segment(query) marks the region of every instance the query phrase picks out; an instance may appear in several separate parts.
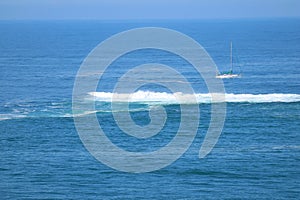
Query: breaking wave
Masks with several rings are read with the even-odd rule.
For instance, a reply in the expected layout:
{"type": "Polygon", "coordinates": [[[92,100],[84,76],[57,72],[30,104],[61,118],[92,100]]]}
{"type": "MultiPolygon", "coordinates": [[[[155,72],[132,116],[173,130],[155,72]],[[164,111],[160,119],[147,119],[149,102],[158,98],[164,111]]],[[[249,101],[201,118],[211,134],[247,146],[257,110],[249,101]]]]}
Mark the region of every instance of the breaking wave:
{"type": "MultiPolygon", "coordinates": [[[[198,104],[208,104],[212,103],[212,99],[211,94],[207,93],[188,94],[180,93],[175,93],[175,94],[163,92],[142,91],[138,91],[129,95],[129,102],[134,104],[128,108],[126,105],[127,100],[128,94],[115,94],[107,92],[92,92],[87,96],[87,100],[95,101],[96,110],[91,111],[83,110],[73,111],[71,102],[31,102],[9,103],[2,105],[3,111],[0,110],[0,121],[13,119],[30,118],[53,117],[71,118],[77,116],[82,116],[94,113],[119,112],[129,111],[133,112],[144,111],[149,111],[149,109],[155,109],[157,106],[164,105],[180,104],[175,97],[180,97],[182,103],[191,104],[196,102],[191,100],[191,96],[195,95],[198,104]],[[114,102],[120,102],[115,111],[111,109],[112,96],[114,95],[114,102]]],[[[273,103],[271,102],[287,103],[300,102],[300,94],[282,94],[279,93],[275,94],[225,94],[225,102],[232,103],[273,103]]]]}
{"type": "MultiPolygon", "coordinates": [[[[176,97],[180,96],[184,103],[192,103],[191,96],[195,95],[196,99],[197,99],[197,103],[212,103],[212,97],[210,93],[198,93],[194,94],[174,93],[175,94],[163,92],[141,91],[137,91],[137,92],[130,94],[129,102],[141,102],[153,104],[155,103],[164,104],[174,104],[178,103],[176,97]]],[[[287,103],[296,102],[300,102],[300,94],[283,94],[279,93],[269,94],[235,94],[229,93],[225,95],[225,102],[232,103],[241,103],[245,102],[250,103],[263,103],[282,102],[287,103]]],[[[106,92],[92,92],[88,93],[93,97],[95,101],[111,102],[114,95],[114,101],[119,102],[126,102],[128,94],[117,94],[106,92]]]]}

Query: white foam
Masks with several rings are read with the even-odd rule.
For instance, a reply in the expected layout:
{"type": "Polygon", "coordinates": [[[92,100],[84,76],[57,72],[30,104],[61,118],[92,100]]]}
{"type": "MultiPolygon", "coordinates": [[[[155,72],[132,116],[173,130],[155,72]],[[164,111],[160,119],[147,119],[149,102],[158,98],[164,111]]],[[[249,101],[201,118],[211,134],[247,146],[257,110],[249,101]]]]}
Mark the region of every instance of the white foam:
{"type": "Polygon", "coordinates": [[[24,118],[26,117],[26,115],[16,114],[0,114],[0,121],[5,120],[13,119],[24,118]]]}
{"type": "MultiPolygon", "coordinates": [[[[198,93],[194,94],[174,93],[175,94],[163,92],[141,91],[136,92],[131,94],[115,94],[107,92],[90,92],[89,95],[93,96],[95,101],[110,102],[114,101],[115,102],[127,102],[129,98],[129,102],[135,102],[154,103],[171,104],[178,103],[176,97],[179,96],[183,99],[185,103],[191,103],[191,95],[195,95],[198,103],[212,103],[212,98],[210,93],[198,93]]],[[[236,103],[240,102],[257,103],[286,102],[284,103],[296,102],[300,102],[300,94],[283,94],[279,93],[269,94],[234,94],[230,93],[225,95],[225,102],[232,102],[236,103]]]]}

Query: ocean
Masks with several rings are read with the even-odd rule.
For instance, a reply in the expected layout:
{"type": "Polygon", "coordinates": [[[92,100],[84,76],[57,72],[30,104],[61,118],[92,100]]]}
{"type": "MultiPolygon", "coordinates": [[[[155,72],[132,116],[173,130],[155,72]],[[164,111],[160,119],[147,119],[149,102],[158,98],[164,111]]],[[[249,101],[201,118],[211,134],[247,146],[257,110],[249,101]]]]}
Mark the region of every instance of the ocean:
{"type": "MultiPolygon", "coordinates": [[[[94,21],[0,21],[0,195],[0,199],[298,199],[300,194],[300,23],[299,19],[243,19],[235,20],[94,21]],[[195,104],[200,110],[198,126],[189,146],[179,157],[163,167],[149,172],[135,173],[121,171],[102,162],[95,158],[86,147],[77,129],[75,117],[94,115],[111,142],[122,149],[132,153],[157,151],[170,143],[180,127],[181,113],[181,105],[175,100],[171,90],[155,83],[143,85],[134,92],[129,107],[129,114],[134,123],[142,127],[150,123],[156,117],[160,117],[159,111],[150,116],[151,112],[163,108],[167,117],[160,133],[152,137],[138,138],[124,133],[115,120],[115,114],[124,113],[127,107],[120,101],[113,111],[111,99],[116,82],[129,70],[136,66],[148,63],[160,63],[172,67],[183,75],[191,85],[196,95],[196,103],[184,102],[187,118],[195,112],[195,104]],[[187,61],[169,52],[152,49],[140,49],[124,55],[110,65],[97,86],[96,91],[86,91],[86,101],[95,103],[95,112],[90,113],[85,110],[72,110],[72,97],[74,84],[79,69],[87,56],[97,45],[113,35],[131,29],[145,27],[161,27],[181,32],[201,44],[211,57],[220,71],[227,71],[230,61],[230,42],[233,42],[233,52],[234,70],[242,75],[238,78],[219,80],[224,82],[226,110],[224,126],[216,144],[209,154],[200,159],[199,152],[210,125],[213,105],[205,81],[187,61]]],[[[175,80],[166,73],[160,75],[167,83],[175,80]]],[[[137,171],[149,166],[141,165],[137,171]]],[[[93,130],[87,122],[86,129],[93,130]]],[[[121,164],[129,161],[124,157],[121,164]]],[[[163,158],[158,158],[158,162],[164,162],[163,158]]],[[[104,154],[110,155],[110,148],[104,154]]],[[[143,79],[143,73],[137,76],[143,79]]]]}

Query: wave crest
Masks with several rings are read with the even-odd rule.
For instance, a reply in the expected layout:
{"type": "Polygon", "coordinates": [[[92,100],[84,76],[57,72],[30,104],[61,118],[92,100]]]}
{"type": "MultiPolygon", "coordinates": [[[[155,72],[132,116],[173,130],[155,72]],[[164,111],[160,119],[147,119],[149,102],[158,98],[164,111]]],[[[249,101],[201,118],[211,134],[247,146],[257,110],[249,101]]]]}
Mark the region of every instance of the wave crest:
{"type": "MultiPolygon", "coordinates": [[[[198,103],[212,103],[211,93],[198,93],[194,94],[174,93],[159,92],[145,91],[138,91],[131,94],[116,94],[108,92],[92,92],[88,93],[93,97],[95,101],[110,102],[113,100],[119,102],[127,102],[128,95],[130,98],[129,102],[136,102],[153,103],[170,104],[174,104],[178,103],[176,96],[180,95],[181,99],[184,99],[184,102],[191,103],[190,99],[191,95],[195,95],[198,103]]],[[[232,103],[241,103],[245,102],[250,103],[261,103],[282,102],[287,103],[296,102],[300,102],[300,94],[284,94],[280,93],[266,94],[237,94],[229,93],[225,95],[225,102],[232,103]]]]}

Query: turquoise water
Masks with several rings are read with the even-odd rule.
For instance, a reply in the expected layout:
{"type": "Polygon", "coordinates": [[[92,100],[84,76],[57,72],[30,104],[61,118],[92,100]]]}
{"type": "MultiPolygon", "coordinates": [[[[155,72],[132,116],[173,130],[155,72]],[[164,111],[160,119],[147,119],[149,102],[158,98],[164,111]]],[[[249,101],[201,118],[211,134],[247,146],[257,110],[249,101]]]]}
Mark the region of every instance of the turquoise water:
{"type": "MultiPolygon", "coordinates": [[[[0,165],[0,191],[2,199],[86,199],[90,198],[111,199],[194,199],[205,198],[230,199],[234,198],[267,199],[295,199],[299,196],[300,174],[300,143],[300,55],[300,19],[270,20],[196,21],[113,22],[84,21],[0,21],[0,165]],[[119,172],[97,161],[84,147],[77,133],[72,116],[72,91],[76,74],[83,60],[96,45],[110,36],[121,31],[144,26],[155,26],[169,28],[179,31],[191,37],[200,43],[212,57],[221,71],[226,70],[229,62],[229,45],[231,40],[234,45],[234,55],[238,55],[242,77],[237,79],[223,80],[228,97],[227,102],[227,113],[224,128],[217,144],[210,154],[202,160],[197,157],[209,124],[211,103],[205,97],[207,90],[203,81],[185,61],[167,52],[148,50],[133,52],[117,60],[111,67],[100,84],[97,91],[109,95],[118,77],[131,67],[144,63],[157,62],[169,65],[180,71],[192,84],[196,93],[200,95],[199,106],[201,113],[198,131],[194,141],[186,153],[174,163],[162,169],[153,172],[138,174],[119,172]]],[[[147,95],[156,94],[153,102],[133,103],[130,108],[132,117],[139,126],[149,124],[149,108],[161,105],[166,109],[168,116],[163,132],[152,138],[142,140],[123,134],[116,124],[110,111],[110,102],[98,95],[96,102],[97,118],[113,143],[129,151],[153,151],[166,145],[176,133],[180,120],[180,106],[171,101],[169,96],[164,94],[165,89],[156,85],[149,85],[142,88],[138,98],[142,99],[147,95]]]]}

